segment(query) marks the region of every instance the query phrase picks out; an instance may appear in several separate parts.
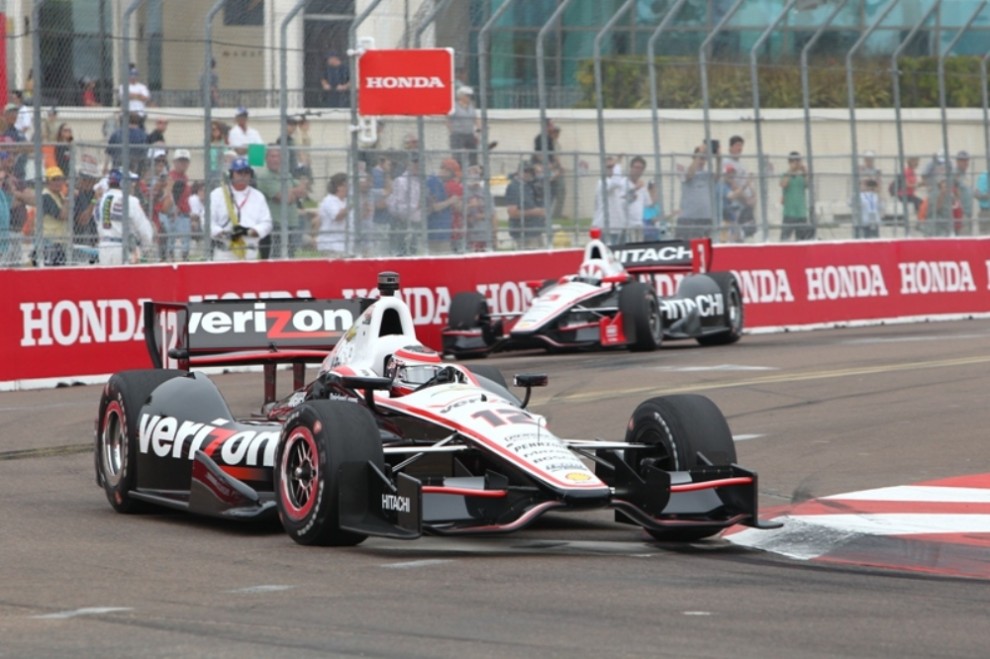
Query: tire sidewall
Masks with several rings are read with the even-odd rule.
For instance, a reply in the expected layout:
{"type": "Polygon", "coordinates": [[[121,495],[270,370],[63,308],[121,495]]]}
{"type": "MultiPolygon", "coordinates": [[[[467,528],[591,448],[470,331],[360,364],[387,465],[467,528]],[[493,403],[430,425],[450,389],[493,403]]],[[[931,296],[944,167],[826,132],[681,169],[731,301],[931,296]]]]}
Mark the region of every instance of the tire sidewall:
{"type": "Polygon", "coordinates": [[[286,425],[276,453],[274,483],[280,519],[285,530],[296,540],[306,544],[312,541],[327,522],[332,512],[332,497],[328,496],[330,460],[328,453],[328,438],[324,437],[322,422],[315,418],[311,409],[303,408],[286,425]],[[291,481],[286,474],[293,454],[302,445],[315,459],[315,466],[317,471],[315,489],[305,506],[299,507],[295,505],[289,492],[291,481]]]}

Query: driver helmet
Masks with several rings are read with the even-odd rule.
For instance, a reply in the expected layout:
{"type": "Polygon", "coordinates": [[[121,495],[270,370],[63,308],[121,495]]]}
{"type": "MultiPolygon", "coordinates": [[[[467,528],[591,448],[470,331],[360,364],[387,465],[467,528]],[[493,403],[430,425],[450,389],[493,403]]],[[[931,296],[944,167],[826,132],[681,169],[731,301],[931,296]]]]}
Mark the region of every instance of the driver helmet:
{"type": "Polygon", "coordinates": [[[392,388],[394,393],[409,393],[430,380],[443,366],[440,354],[422,345],[409,345],[396,350],[391,356],[385,368],[385,376],[393,379],[392,388]]]}

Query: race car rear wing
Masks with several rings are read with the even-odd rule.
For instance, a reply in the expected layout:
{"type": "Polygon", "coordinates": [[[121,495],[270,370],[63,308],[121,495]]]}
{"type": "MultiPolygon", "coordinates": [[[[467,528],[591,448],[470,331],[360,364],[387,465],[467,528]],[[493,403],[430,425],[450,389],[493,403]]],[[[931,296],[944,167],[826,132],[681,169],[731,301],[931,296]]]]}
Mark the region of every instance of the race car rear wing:
{"type": "Polygon", "coordinates": [[[627,243],[609,246],[613,255],[623,266],[627,272],[634,274],[646,274],[676,272],[704,273],[710,271],[712,258],[712,244],[708,237],[688,240],[680,239],[646,242],[627,243]]]}
{"type": "Polygon", "coordinates": [[[195,367],[261,364],[265,366],[265,401],[274,400],[275,367],[279,364],[293,364],[296,388],[301,388],[306,363],[320,363],[371,301],[364,298],[346,300],[282,299],[248,300],[221,300],[185,303],[147,301],[144,305],[145,341],[154,367],[188,369],[195,367]]]}

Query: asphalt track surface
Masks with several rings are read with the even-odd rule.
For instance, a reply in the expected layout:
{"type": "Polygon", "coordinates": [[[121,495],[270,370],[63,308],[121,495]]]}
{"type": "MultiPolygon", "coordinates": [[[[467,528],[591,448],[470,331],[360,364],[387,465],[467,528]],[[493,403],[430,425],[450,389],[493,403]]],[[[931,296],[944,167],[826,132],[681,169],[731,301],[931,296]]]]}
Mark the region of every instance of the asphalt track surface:
{"type": "MultiPolygon", "coordinates": [[[[868,545],[859,564],[799,560],[742,546],[721,538],[682,546],[652,542],[638,528],[614,524],[608,511],[547,516],[531,529],[500,537],[429,538],[408,542],[374,539],[349,549],[306,548],[295,544],[276,526],[226,524],[176,513],[126,516],[113,513],[93,478],[92,438],[99,386],[72,387],[0,394],[0,657],[325,657],[601,657],[974,657],[987,655],[990,550],[970,555],[965,578],[952,560],[940,562],[938,541],[905,569],[892,569],[881,545],[868,545]]],[[[989,472],[990,322],[976,320],[747,336],[736,346],[709,348],[674,343],[653,354],[500,355],[486,361],[507,373],[547,371],[551,385],[536,392],[531,408],[546,414],[558,436],[619,438],[636,403],[654,395],[700,391],[724,409],[737,442],[740,463],[760,472],[761,506],[777,512],[821,497],[989,472]]],[[[258,374],[230,374],[216,377],[235,412],[251,412],[262,392],[258,374]]]]}

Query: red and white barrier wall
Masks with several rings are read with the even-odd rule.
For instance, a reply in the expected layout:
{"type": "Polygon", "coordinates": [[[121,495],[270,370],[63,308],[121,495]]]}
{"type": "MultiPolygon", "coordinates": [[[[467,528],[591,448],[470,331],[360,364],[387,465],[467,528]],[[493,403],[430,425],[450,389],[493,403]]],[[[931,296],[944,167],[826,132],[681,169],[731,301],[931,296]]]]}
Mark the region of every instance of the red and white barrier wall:
{"type": "MultiPolygon", "coordinates": [[[[104,267],[0,270],[3,293],[0,314],[0,389],[40,386],[65,381],[94,381],[115,370],[150,367],[143,337],[141,305],[144,300],[181,301],[220,298],[257,298],[307,296],[321,298],[364,296],[374,289],[378,271],[393,270],[400,274],[401,293],[410,305],[423,342],[439,347],[439,333],[453,294],[475,288],[487,297],[494,311],[522,311],[532,294],[525,282],[574,273],[582,257],[581,249],[548,252],[479,255],[433,258],[190,264],[110,268],[104,267]]],[[[963,317],[990,314],[990,239],[910,240],[715,246],[713,270],[734,270],[743,288],[747,330],[825,326],[857,322],[963,317]]],[[[660,280],[660,294],[671,295],[676,288],[677,276],[660,280]]]]}

